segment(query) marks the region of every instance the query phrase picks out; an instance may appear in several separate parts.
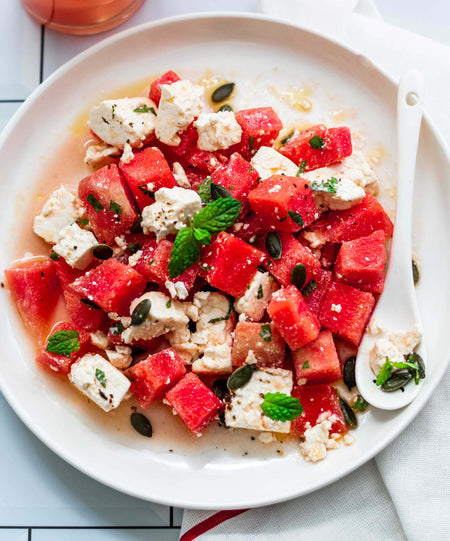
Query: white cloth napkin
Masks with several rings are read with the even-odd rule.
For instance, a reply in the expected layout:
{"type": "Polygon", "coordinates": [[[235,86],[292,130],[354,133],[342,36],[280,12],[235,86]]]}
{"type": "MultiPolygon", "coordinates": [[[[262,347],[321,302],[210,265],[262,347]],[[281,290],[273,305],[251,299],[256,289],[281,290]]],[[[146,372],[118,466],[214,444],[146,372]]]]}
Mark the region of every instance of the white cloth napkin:
{"type": "MultiPolygon", "coordinates": [[[[450,369],[425,408],[404,432],[373,460],[345,478],[309,495],[281,504],[250,510],[223,522],[199,536],[194,537],[190,530],[216,513],[212,511],[184,511],[181,540],[199,539],[203,541],[242,540],[273,541],[347,541],[351,539],[382,541],[441,541],[450,540],[450,434],[448,411],[450,403],[450,369]]],[[[292,21],[307,21],[308,27],[329,34],[363,53],[396,79],[407,67],[417,67],[423,72],[427,85],[425,107],[446,140],[450,145],[450,48],[426,38],[383,22],[372,0],[260,0],[260,11],[292,21]]]]}

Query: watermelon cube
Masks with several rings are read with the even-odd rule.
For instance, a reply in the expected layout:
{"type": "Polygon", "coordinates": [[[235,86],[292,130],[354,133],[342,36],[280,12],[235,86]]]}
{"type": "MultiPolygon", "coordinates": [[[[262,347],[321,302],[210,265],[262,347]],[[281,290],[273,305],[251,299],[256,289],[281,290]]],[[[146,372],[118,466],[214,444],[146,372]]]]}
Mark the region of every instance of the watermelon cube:
{"type": "MultiPolygon", "coordinates": [[[[63,258],[59,258],[59,260],[54,262],[55,270],[61,286],[64,298],[72,323],[84,330],[89,331],[94,331],[102,328],[106,322],[107,318],[106,314],[100,309],[96,309],[81,302],[77,294],[68,286],[86,272],[70,267],[63,258]]],[[[93,269],[91,265],[87,270],[93,269]]]]}
{"type": "Polygon", "coordinates": [[[191,166],[187,166],[189,167],[185,167],[185,172],[192,189],[197,190],[199,184],[205,179],[207,175],[202,171],[201,170],[191,166]]]}
{"type": "Polygon", "coordinates": [[[12,298],[16,305],[25,325],[41,340],[46,336],[51,324],[50,320],[56,309],[60,296],[61,290],[52,260],[40,256],[32,258],[28,258],[15,262],[14,267],[4,270],[6,282],[12,298]]]}
{"type": "Polygon", "coordinates": [[[183,377],[174,387],[167,392],[165,400],[180,417],[189,430],[195,435],[200,436],[207,426],[212,423],[217,416],[223,409],[224,406],[222,402],[194,373],[190,372],[183,377]]]}
{"type": "Polygon", "coordinates": [[[121,316],[129,315],[129,309],[131,301],[137,297],[144,291],[147,281],[142,275],[129,266],[122,263],[115,259],[108,259],[95,268],[74,281],[69,287],[82,299],[87,299],[100,307],[107,312],[114,312],[121,316]]]}
{"type": "Polygon", "coordinates": [[[209,284],[233,296],[239,297],[243,295],[257,270],[257,266],[263,262],[265,254],[231,234],[225,232],[221,232],[215,238],[209,246],[205,248],[200,267],[205,270],[205,277],[209,284]]]}
{"type": "Polygon", "coordinates": [[[161,95],[161,85],[169,85],[180,80],[180,78],[174,71],[168,71],[162,75],[151,83],[149,94],[149,98],[158,106],[160,101],[161,95]]]}
{"type": "Polygon", "coordinates": [[[90,334],[71,322],[58,322],[51,330],[41,349],[36,358],[37,363],[42,367],[55,373],[66,375],[70,372],[71,367],[73,363],[87,352],[90,346],[90,334]],[[67,330],[78,332],[78,337],[79,349],[70,353],[68,356],[47,351],[48,342],[50,337],[56,333],[62,331],[69,331],[67,330]]]}
{"type": "Polygon", "coordinates": [[[304,410],[301,415],[291,422],[290,434],[294,436],[302,436],[306,429],[315,426],[324,415],[337,417],[333,423],[331,429],[331,433],[336,433],[345,434],[347,429],[335,389],[329,385],[324,384],[322,385],[304,386],[294,387],[291,394],[293,397],[298,398],[304,410]]]}
{"type": "Polygon", "coordinates": [[[98,239],[101,243],[112,244],[115,238],[126,230],[137,221],[138,215],[134,207],[134,201],[127,185],[117,165],[110,164],[91,174],[80,182],[78,188],[78,194],[86,211],[90,226],[98,239]]]}
{"type": "Polygon", "coordinates": [[[349,209],[325,212],[304,234],[307,239],[312,232],[314,237],[314,241],[320,244],[327,242],[339,243],[352,240],[369,235],[375,231],[380,230],[384,232],[386,238],[391,238],[393,233],[393,224],[381,205],[372,195],[366,194],[363,200],[357,205],[349,209]]]}
{"type": "Polygon", "coordinates": [[[302,295],[306,304],[317,317],[318,317],[323,300],[327,290],[332,280],[332,272],[321,269],[317,269],[314,274],[313,278],[308,282],[302,290],[302,295]]]}
{"type": "Polygon", "coordinates": [[[198,169],[202,171],[207,174],[212,173],[217,169],[226,158],[217,152],[210,152],[203,150],[201,150],[195,147],[190,149],[185,153],[184,157],[189,165],[198,169]]]}
{"type": "Polygon", "coordinates": [[[340,243],[327,242],[321,249],[320,260],[321,265],[323,269],[328,270],[332,270],[334,266],[336,258],[340,249],[341,245],[340,243]]]}
{"type": "Polygon", "coordinates": [[[242,129],[241,142],[229,148],[231,152],[237,152],[247,160],[262,146],[271,146],[278,136],[280,131],[284,126],[275,111],[270,107],[261,107],[257,108],[236,111],[235,117],[242,129]]]}
{"type": "Polygon", "coordinates": [[[372,294],[368,292],[364,292],[350,286],[342,284],[337,282],[333,282],[327,291],[323,300],[319,315],[319,320],[323,327],[330,330],[337,336],[357,346],[358,346],[361,340],[366,326],[375,304],[375,300],[372,294]]]}
{"type": "Polygon", "coordinates": [[[245,362],[250,351],[252,352],[256,360],[256,364],[260,367],[283,368],[285,353],[285,342],[275,325],[268,323],[257,323],[245,321],[239,321],[235,327],[234,334],[232,352],[232,362],[233,366],[242,366],[245,362]]]}
{"type": "Polygon", "coordinates": [[[175,179],[169,166],[162,152],[157,147],[150,147],[135,153],[133,159],[128,163],[119,162],[119,166],[132,193],[141,211],[147,206],[153,204],[154,200],[151,194],[164,187],[169,188],[177,186],[175,179]],[[151,184],[150,188],[147,184],[151,184]]]}
{"type": "Polygon", "coordinates": [[[331,331],[326,330],[321,332],[316,339],[309,343],[292,352],[297,382],[300,385],[305,384],[312,385],[336,382],[343,377],[339,360],[331,331]]]}
{"type": "Polygon", "coordinates": [[[317,338],[320,331],[320,324],[316,317],[306,304],[300,292],[295,286],[291,285],[286,288],[281,289],[274,293],[267,309],[268,314],[284,339],[293,351],[317,338]]]}
{"type": "Polygon", "coordinates": [[[319,218],[319,211],[308,183],[299,177],[290,177],[282,175],[274,175],[260,182],[258,187],[249,192],[249,202],[252,209],[264,224],[267,229],[274,229],[286,232],[295,232],[309,225],[319,218]]]}
{"type": "Polygon", "coordinates": [[[185,374],[186,370],[182,361],[175,351],[171,348],[167,348],[141,361],[130,368],[125,373],[131,382],[130,389],[143,409],[150,407],[153,403],[162,399],[169,389],[173,387],[185,374]]]}
{"type": "Polygon", "coordinates": [[[244,160],[237,152],[231,155],[227,164],[216,169],[211,175],[214,183],[222,186],[228,190],[234,198],[244,202],[248,195],[249,191],[258,186],[258,174],[248,161],[244,160]]]}
{"type": "Polygon", "coordinates": [[[385,235],[383,231],[377,231],[368,236],[343,243],[339,252],[335,263],[334,272],[335,280],[358,288],[364,291],[368,291],[374,293],[381,293],[384,286],[386,254],[385,245],[385,235]]]}
{"type": "Polygon", "coordinates": [[[235,223],[233,227],[233,234],[237,237],[246,242],[250,244],[256,244],[261,237],[264,229],[264,225],[254,212],[250,211],[241,217],[238,222],[235,223]]]}
{"type": "Polygon", "coordinates": [[[301,263],[306,267],[307,275],[306,282],[314,277],[316,270],[320,268],[320,262],[314,255],[309,248],[302,245],[292,234],[288,233],[279,232],[278,235],[281,241],[282,247],[282,254],[279,260],[271,259],[265,246],[265,241],[262,240],[258,242],[257,246],[267,254],[268,258],[265,263],[265,267],[276,279],[282,286],[287,286],[291,284],[291,272],[295,264],[301,263]]]}
{"type": "Polygon", "coordinates": [[[290,140],[285,146],[280,149],[281,153],[298,165],[306,161],[304,170],[308,171],[327,166],[334,163],[342,161],[346,157],[352,155],[352,149],[351,134],[349,128],[345,127],[327,128],[321,124],[312,127],[307,130],[302,132],[290,140]]]}

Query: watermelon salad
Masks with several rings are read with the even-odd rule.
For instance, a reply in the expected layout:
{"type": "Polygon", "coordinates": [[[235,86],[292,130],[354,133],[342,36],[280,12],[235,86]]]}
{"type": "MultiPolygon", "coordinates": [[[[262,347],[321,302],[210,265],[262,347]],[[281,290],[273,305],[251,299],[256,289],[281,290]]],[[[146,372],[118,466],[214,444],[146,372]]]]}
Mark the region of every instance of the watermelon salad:
{"type": "MultiPolygon", "coordinates": [[[[161,402],[171,409],[194,436],[201,436],[213,422],[229,429],[258,431],[264,443],[276,437],[297,438],[301,452],[309,462],[324,459],[328,450],[354,441],[349,431],[357,426],[359,414],[368,407],[355,385],[355,355],[385,281],[386,242],[393,234],[393,223],[377,199],[377,177],[361,152],[353,150],[351,129],[320,124],[287,133],[273,107],[259,107],[234,111],[230,104],[235,85],[230,82],[215,88],[209,103],[204,88],[170,71],[152,82],[148,96],[104,100],[90,110],[88,125],[95,140],[87,147],[85,160],[93,171],[75,187],[62,185],[51,194],[34,221],[34,232],[48,244],[47,254],[15,261],[5,272],[6,285],[23,321],[39,342],[38,365],[57,377],[64,378],[106,413],[119,407],[132,407],[131,425],[146,437],[159,428],[151,425],[152,405],[161,402]],[[62,298],[66,317],[57,319],[62,298]]],[[[381,345],[375,353],[373,365],[376,375],[390,370],[387,380],[409,365],[419,370],[413,351],[420,339],[419,332],[381,345]],[[398,346],[407,340],[407,351],[398,346]]]]}

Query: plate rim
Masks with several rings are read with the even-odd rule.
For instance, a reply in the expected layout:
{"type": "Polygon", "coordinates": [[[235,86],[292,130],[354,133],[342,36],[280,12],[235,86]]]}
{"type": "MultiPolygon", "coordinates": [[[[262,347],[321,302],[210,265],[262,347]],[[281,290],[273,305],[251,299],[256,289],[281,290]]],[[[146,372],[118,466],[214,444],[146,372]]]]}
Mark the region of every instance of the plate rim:
{"type": "MultiPolygon", "coordinates": [[[[45,429],[34,426],[29,414],[8,390],[8,386],[0,371],[0,390],[13,411],[35,436],[68,464],[102,484],[128,495],[151,502],[191,509],[241,509],[249,507],[258,507],[282,502],[314,492],[342,478],[366,463],[381,451],[403,432],[428,402],[432,393],[442,380],[450,361],[450,352],[436,368],[436,383],[424,386],[420,394],[420,404],[401,420],[391,435],[369,450],[355,461],[339,470],[336,474],[327,476],[323,482],[317,483],[314,487],[261,501],[256,498],[256,503],[243,503],[228,507],[210,502],[190,504],[178,499],[175,493],[173,498],[143,495],[137,491],[106,479],[84,464],[79,462],[46,433],[45,429]]],[[[300,23],[291,22],[279,17],[233,11],[226,11],[183,14],[147,22],[118,32],[89,47],[66,62],[56,70],[27,97],[14,114],[0,134],[0,152],[15,126],[33,104],[55,81],[91,55],[116,42],[141,31],[174,23],[186,21],[228,18],[250,20],[280,24],[320,38],[328,42],[338,49],[342,49],[354,56],[362,58],[380,75],[392,85],[397,85],[395,79],[376,63],[356,49],[319,31],[310,29],[300,23]]],[[[450,165],[450,151],[449,146],[432,119],[425,111],[422,128],[427,127],[435,137],[446,160],[450,165]]]]}

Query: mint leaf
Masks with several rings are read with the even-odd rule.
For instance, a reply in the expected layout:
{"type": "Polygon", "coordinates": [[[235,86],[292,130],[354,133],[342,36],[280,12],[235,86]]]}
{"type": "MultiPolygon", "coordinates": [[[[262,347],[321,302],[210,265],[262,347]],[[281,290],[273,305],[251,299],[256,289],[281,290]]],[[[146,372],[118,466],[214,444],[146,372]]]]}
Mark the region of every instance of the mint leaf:
{"type": "Polygon", "coordinates": [[[113,336],[117,336],[122,333],[125,329],[121,321],[117,321],[110,326],[109,330],[113,336]]]}
{"type": "Polygon", "coordinates": [[[316,290],[317,286],[317,284],[316,280],[312,279],[305,285],[301,292],[304,297],[308,297],[312,292],[316,290]]]}
{"type": "Polygon", "coordinates": [[[293,130],[290,132],[280,141],[281,145],[286,145],[288,142],[293,136],[295,132],[295,130],[293,130]]]}
{"type": "Polygon", "coordinates": [[[304,362],[302,368],[302,369],[306,369],[310,368],[310,364],[308,360],[304,362]]]}
{"type": "Polygon", "coordinates": [[[324,147],[324,139],[321,137],[317,135],[315,135],[309,140],[309,144],[311,148],[316,149],[322,150],[324,147]]]}
{"type": "Polygon", "coordinates": [[[52,250],[49,257],[51,257],[49,258],[55,261],[58,261],[60,259],[60,255],[58,254],[53,250],[52,250]]]}
{"type": "Polygon", "coordinates": [[[126,251],[131,254],[135,254],[136,252],[140,250],[140,246],[138,242],[135,242],[130,244],[126,247],[126,251]]]}
{"type": "Polygon", "coordinates": [[[257,293],[256,298],[259,299],[263,298],[264,294],[263,289],[261,283],[258,288],[258,289],[257,293]]]}
{"type": "Polygon", "coordinates": [[[230,299],[230,303],[229,306],[228,311],[225,316],[211,319],[208,323],[210,324],[214,324],[219,322],[228,320],[231,316],[234,310],[234,303],[233,299],[230,299]]]}
{"type": "Polygon", "coordinates": [[[241,202],[233,198],[220,198],[208,204],[193,217],[193,226],[196,228],[204,229],[214,234],[224,230],[231,226],[235,222],[239,215],[242,206],[241,202]]]}
{"type": "Polygon", "coordinates": [[[361,395],[358,395],[355,402],[354,403],[351,407],[352,407],[352,409],[362,412],[367,408],[369,404],[366,401],[361,395]]]}
{"type": "Polygon", "coordinates": [[[208,176],[199,184],[197,188],[197,192],[199,196],[203,203],[208,203],[212,201],[213,199],[211,193],[212,176],[208,176]]]}
{"type": "Polygon", "coordinates": [[[78,351],[80,349],[79,336],[79,332],[72,330],[61,330],[63,331],[58,331],[49,337],[48,342],[46,349],[49,352],[58,354],[70,358],[72,352],[78,351]]]}
{"type": "Polygon", "coordinates": [[[381,368],[376,380],[376,385],[379,386],[383,385],[391,376],[392,374],[392,364],[388,357],[387,357],[385,362],[381,368]]]}
{"type": "Polygon", "coordinates": [[[110,202],[109,210],[115,213],[116,214],[122,214],[122,208],[120,204],[112,200],[110,202]]]}
{"type": "Polygon", "coordinates": [[[96,367],[95,376],[96,378],[105,389],[106,386],[106,380],[105,373],[101,370],[97,368],[96,367]]]}
{"type": "Polygon", "coordinates": [[[301,227],[305,226],[304,225],[304,222],[302,217],[298,212],[294,211],[288,210],[288,214],[291,219],[298,225],[301,227]]]}
{"type": "Polygon", "coordinates": [[[156,116],[157,114],[154,108],[152,107],[150,107],[146,104],[144,104],[133,110],[134,113],[148,113],[150,112],[156,116]]]}
{"type": "Polygon", "coordinates": [[[89,220],[87,219],[77,219],[76,222],[78,225],[82,225],[85,226],[89,225],[89,220]]]}
{"type": "Polygon", "coordinates": [[[271,328],[270,324],[263,324],[262,326],[261,324],[261,329],[260,333],[259,333],[262,339],[266,342],[271,342],[272,338],[271,328]]]}
{"type": "Polygon", "coordinates": [[[91,193],[89,193],[86,198],[87,203],[88,203],[93,207],[96,212],[98,212],[104,209],[104,207],[96,197],[91,193]]]}
{"type": "Polygon", "coordinates": [[[211,233],[208,231],[204,229],[193,228],[194,236],[198,241],[198,242],[202,244],[209,245],[211,242],[211,233]]]}
{"type": "Polygon", "coordinates": [[[308,161],[304,160],[299,164],[299,166],[298,170],[296,174],[297,177],[304,173],[306,168],[307,162],[308,161]]]}
{"type": "Polygon", "coordinates": [[[282,422],[294,420],[303,413],[303,408],[298,399],[280,392],[274,393],[266,393],[264,396],[264,400],[260,407],[265,415],[270,418],[277,421],[282,421],[282,422]]]}
{"type": "Polygon", "coordinates": [[[168,265],[169,277],[172,279],[180,275],[194,263],[200,259],[200,243],[195,237],[193,228],[185,227],[179,231],[175,240],[171,253],[171,258],[168,265]]]}
{"type": "Polygon", "coordinates": [[[336,185],[337,185],[339,181],[336,177],[331,177],[331,178],[324,182],[320,182],[312,181],[310,184],[310,188],[315,191],[319,191],[336,194],[337,193],[337,189],[336,185]]]}
{"type": "Polygon", "coordinates": [[[144,195],[147,195],[154,199],[155,195],[154,192],[148,189],[147,184],[141,184],[143,185],[139,185],[138,187],[144,195]]]}

